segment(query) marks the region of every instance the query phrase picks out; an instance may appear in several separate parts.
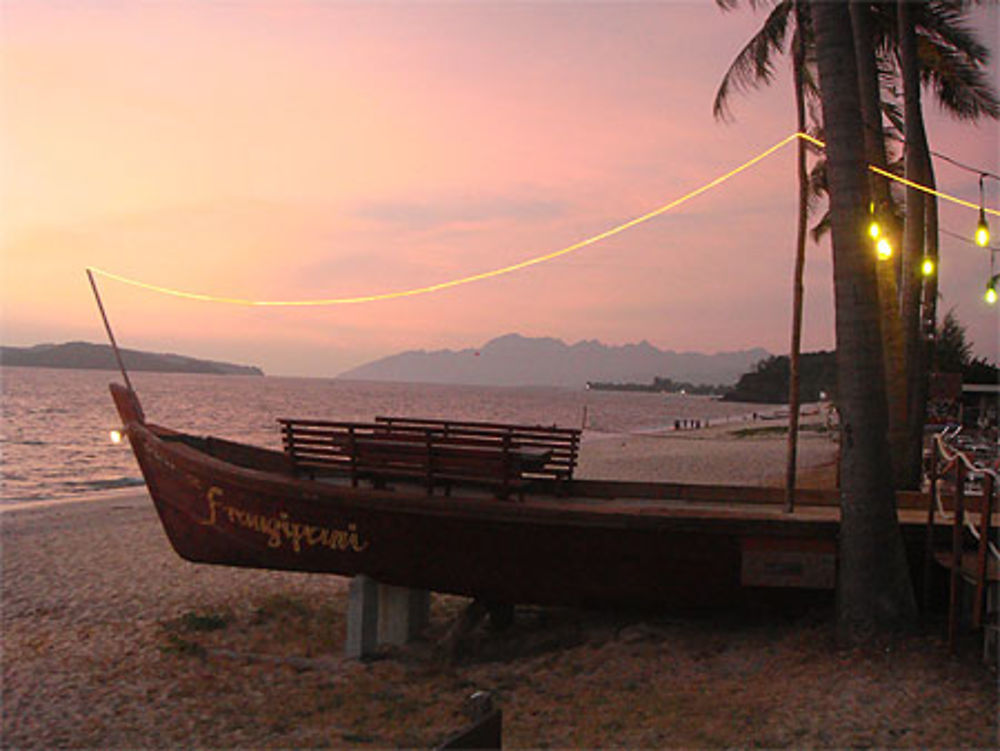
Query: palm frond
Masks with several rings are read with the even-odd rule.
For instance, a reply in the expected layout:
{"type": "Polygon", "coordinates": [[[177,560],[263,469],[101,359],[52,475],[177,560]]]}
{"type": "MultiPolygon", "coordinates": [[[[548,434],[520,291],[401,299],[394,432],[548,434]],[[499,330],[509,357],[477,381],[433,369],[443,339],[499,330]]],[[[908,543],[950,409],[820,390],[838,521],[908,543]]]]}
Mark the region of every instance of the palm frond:
{"type": "Polygon", "coordinates": [[[828,209],[824,214],[812,228],[810,234],[814,242],[818,242],[822,240],[825,235],[831,230],[831,217],[828,209]]]}
{"type": "Polygon", "coordinates": [[[717,7],[726,12],[737,9],[741,4],[745,4],[755,11],[760,7],[771,6],[775,4],[776,0],[715,0],[717,7]]]}
{"type": "Polygon", "coordinates": [[[713,114],[717,119],[728,120],[732,119],[729,105],[732,92],[745,92],[750,89],[769,84],[774,78],[774,57],[784,53],[794,4],[793,0],[782,0],[775,5],[762,27],[740,52],[724,76],[716,95],[713,106],[713,114]]]}
{"type": "Polygon", "coordinates": [[[928,38],[920,38],[918,42],[918,50],[921,60],[921,82],[933,90],[936,98],[945,111],[960,120],[975,120],[985,117],[1000,119],[1000,100],[983,68],[971,60],[968,56],[944,46],[933,44],[928,38]]]}
{"type": "Polygon", "coordinates": [[[973,63],[979,66],[988,65],[991,58],[991,50],[978,39],[970,24],[970,20],[964,3],[957,3],[946,0],[933,0],[917,5],[916,10],[917,32],[919,36],[932,40],[934,43],[948,47],[965,56],[973,63]]]}

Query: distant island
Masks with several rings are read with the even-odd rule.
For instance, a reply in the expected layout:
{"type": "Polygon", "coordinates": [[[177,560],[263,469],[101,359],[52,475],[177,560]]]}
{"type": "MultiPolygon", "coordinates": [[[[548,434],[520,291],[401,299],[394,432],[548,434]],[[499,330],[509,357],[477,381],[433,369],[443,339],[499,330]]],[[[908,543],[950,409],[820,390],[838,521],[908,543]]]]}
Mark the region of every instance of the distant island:
{"type": "MultiPolygon", "coordinates": [[[[77,369],[117,370],[118,366],[110,346],[83,342],[71,342],[62,344],[42,344],[25,348],[20,347],[0,346],[0,365],[11,366],[77,369]]],[[[189,373],[223,375],[265,375],[260,368],[193,358],[175,354],[163,354],[121,349],[122,358],[127,370],[170,373],[189,373]]]]}
{"type": "Polygon", "coordinates": [[[657,377],[690,383],[734,384],[740,376],[770,354],[759,348],[711,354],[662,350],[645,341],[636,344],[606,345],[593,339],[568,344],[557,338],[535,338],[509,333],[491,340],[479,347],[459,350],[409,351],[379,359],[340,374],[337,378],[364,380],[495,386],[556,386],[582,388],[589,382],[648,382],[657,377]]]}

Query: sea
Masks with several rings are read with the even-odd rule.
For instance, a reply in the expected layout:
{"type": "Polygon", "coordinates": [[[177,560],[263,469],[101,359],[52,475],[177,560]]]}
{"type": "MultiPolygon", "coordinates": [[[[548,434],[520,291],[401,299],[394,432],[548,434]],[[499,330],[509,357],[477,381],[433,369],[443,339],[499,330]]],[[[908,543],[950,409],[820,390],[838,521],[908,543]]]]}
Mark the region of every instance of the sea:
{"type": "MultiPolygon", "coordinates": [[[[352,381],[342,379],[176,374],[138,372],[129,374],[149,421],[189,433],[215,436],[280,449],[277,417],[369,421],[377,415],[441,418],[585,428],[583,442],[622,434],[674,430],[679,421],[713,423],[742,421],[765,407],[694,395],[604,391],[551,387],[495,387],[352,381]]],[[[121,427],[107,385],[121,379],[121,375],[109,371],[0,367],[2,414],[0,421],[0,505],[80,498],[144,485],[128,443],[113,444],[110,433],[121,427]]]]}

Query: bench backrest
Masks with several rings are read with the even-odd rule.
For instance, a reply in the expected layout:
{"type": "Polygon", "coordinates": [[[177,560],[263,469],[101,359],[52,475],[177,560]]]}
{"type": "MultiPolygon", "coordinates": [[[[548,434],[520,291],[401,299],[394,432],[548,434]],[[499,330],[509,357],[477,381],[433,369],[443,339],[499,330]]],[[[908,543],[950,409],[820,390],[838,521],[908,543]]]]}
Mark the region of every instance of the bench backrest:
{"type": "Polygon", "coordinates": [[[510,437],[500,435],[446,436],[431,428],[416,426],[389,426],[378,423],[338,422],[314,420],[279,419],[284,447],[296,469],[313,475],[330,473],[348,475],[354,485],[362,476],[376,479],[403,478],[425,483],[429,490],[441,483],[468,482],[499,486],[503,495],[512,488],[522,487],[525,468],[539,466],[538,453],[513,446],[510,437]]]}
{"type": "Polygon", "coordinates": [[[279,418],[285,452],[297,470],[314,474],[348,474],[355,483],[360,476],[401,477],[422,480],[430,489],[435,483],[456,481],[485,482],[507,488],[524,484],[524,480],[541,478],[569,481],[576,465],[580,431],[550,427],[393,418],[377,418],[375,423],[279,418]]]}
{"type": "Polygon", "coordinates": [[[577,429],[538,425],[534,426],[488,422],[447,420],[442,419],[377,416],[374,421],[393,430],[422,429],[430,430],[445,438],[474,440],[501,437],[508,437],[513,447],[521,449],[535,449],[549,453],[544,465],[525,472],[530,476],[570,480],[577,464],[581,431],[577,429]]]}

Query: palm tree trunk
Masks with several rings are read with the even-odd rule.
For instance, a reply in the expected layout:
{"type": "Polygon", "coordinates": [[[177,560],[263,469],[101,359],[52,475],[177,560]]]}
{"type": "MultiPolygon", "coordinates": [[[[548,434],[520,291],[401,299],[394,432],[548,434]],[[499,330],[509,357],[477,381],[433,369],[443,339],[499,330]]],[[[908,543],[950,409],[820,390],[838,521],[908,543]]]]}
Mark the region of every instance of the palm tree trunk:
{"type": "MultiPolygon", "coordinates": [[[[926,197],[920,190],[906,187],[906,214],[902,260],[902,284],[900,310],[904,335],[904,360],[907,377],[907,411],[908,443],[912,444],[914,436],[922,437],[923,425],[916,425],[921,409],[916,403],[919,398],[918,382],[924,377],[921,371],[925,366],[925,358],[920,355],[923,345],[920,321],[920,302],[923,282],[920,268],[924,253],[926,197]]],[[[926,185],[929,176],[926,169],[930,161],[922,114],[918,56],[912,0],[897,0],[899,46],[899,59],[903,82],[905,131],[905,167],[907,179],[926,185]]],[[[899,480],[899,487],[914,488],[919,484],[919,474],[913,476],[913,466],[905,461],[899,480]]],[[[907,447],[906,456],[912,452],[912,445],[907,447]]]]}
{"type": "Polygon", "coordinates": [[[856,65],[848,5],[822,1],[811,4],[816,37],[827,150],[834,268],[838,385],[842,425],[841,448],[841,518],[837,604],[837,636],[845,643],[862,643],[877,635],[902,629],[912,624],[916,609],[900,532],[889,468],[886,405],[875,262],[865,231],[869,195],[856,65]]]}
{"type": "MultiPolygon", "coordinates": [[[[894,485],[898,486],[907,455],[907,377],[903,362],[903,335],[900,315],[895,262],[887,260],[877,263],[879,303],[881,310],[881,319],[888,413],[889,442],[894,485]]],[[[874,43],[870,4],[864,0],[851,0],[850,10],[858,67],[860,100],[865,129],[864,136],[866,157],[869,163],[887,170],[887,157],[882,121],[881,98],[874,43]]],[[[876,208],[879,222],[884,231],[892,240],[894,247],[899,247],[899,230],[887,179],[868,173],[872,191],[872,202],[876,208]]]]}
{"type": "MultiPolygon", "coordinates": [[[[797,465],[797,447],[800,406],[800,360],[804,289],[803,281],[808,220],[808,175],[806,161],[806,142],[800,138],[797,145],[798,217],[793,285],[793,315],[790,354],[789,405],[789,424],[786,478],[786,498],[785,511],[790,512],[794,509],[797,465]]],[[[805,62],[804,31],[802,21],[802,3],[806,0],[795,0],[796,31],[793,40],[793,73],[798,131],[803,134],[806,130],[805,94],[803,77],[805,62]]]]}

